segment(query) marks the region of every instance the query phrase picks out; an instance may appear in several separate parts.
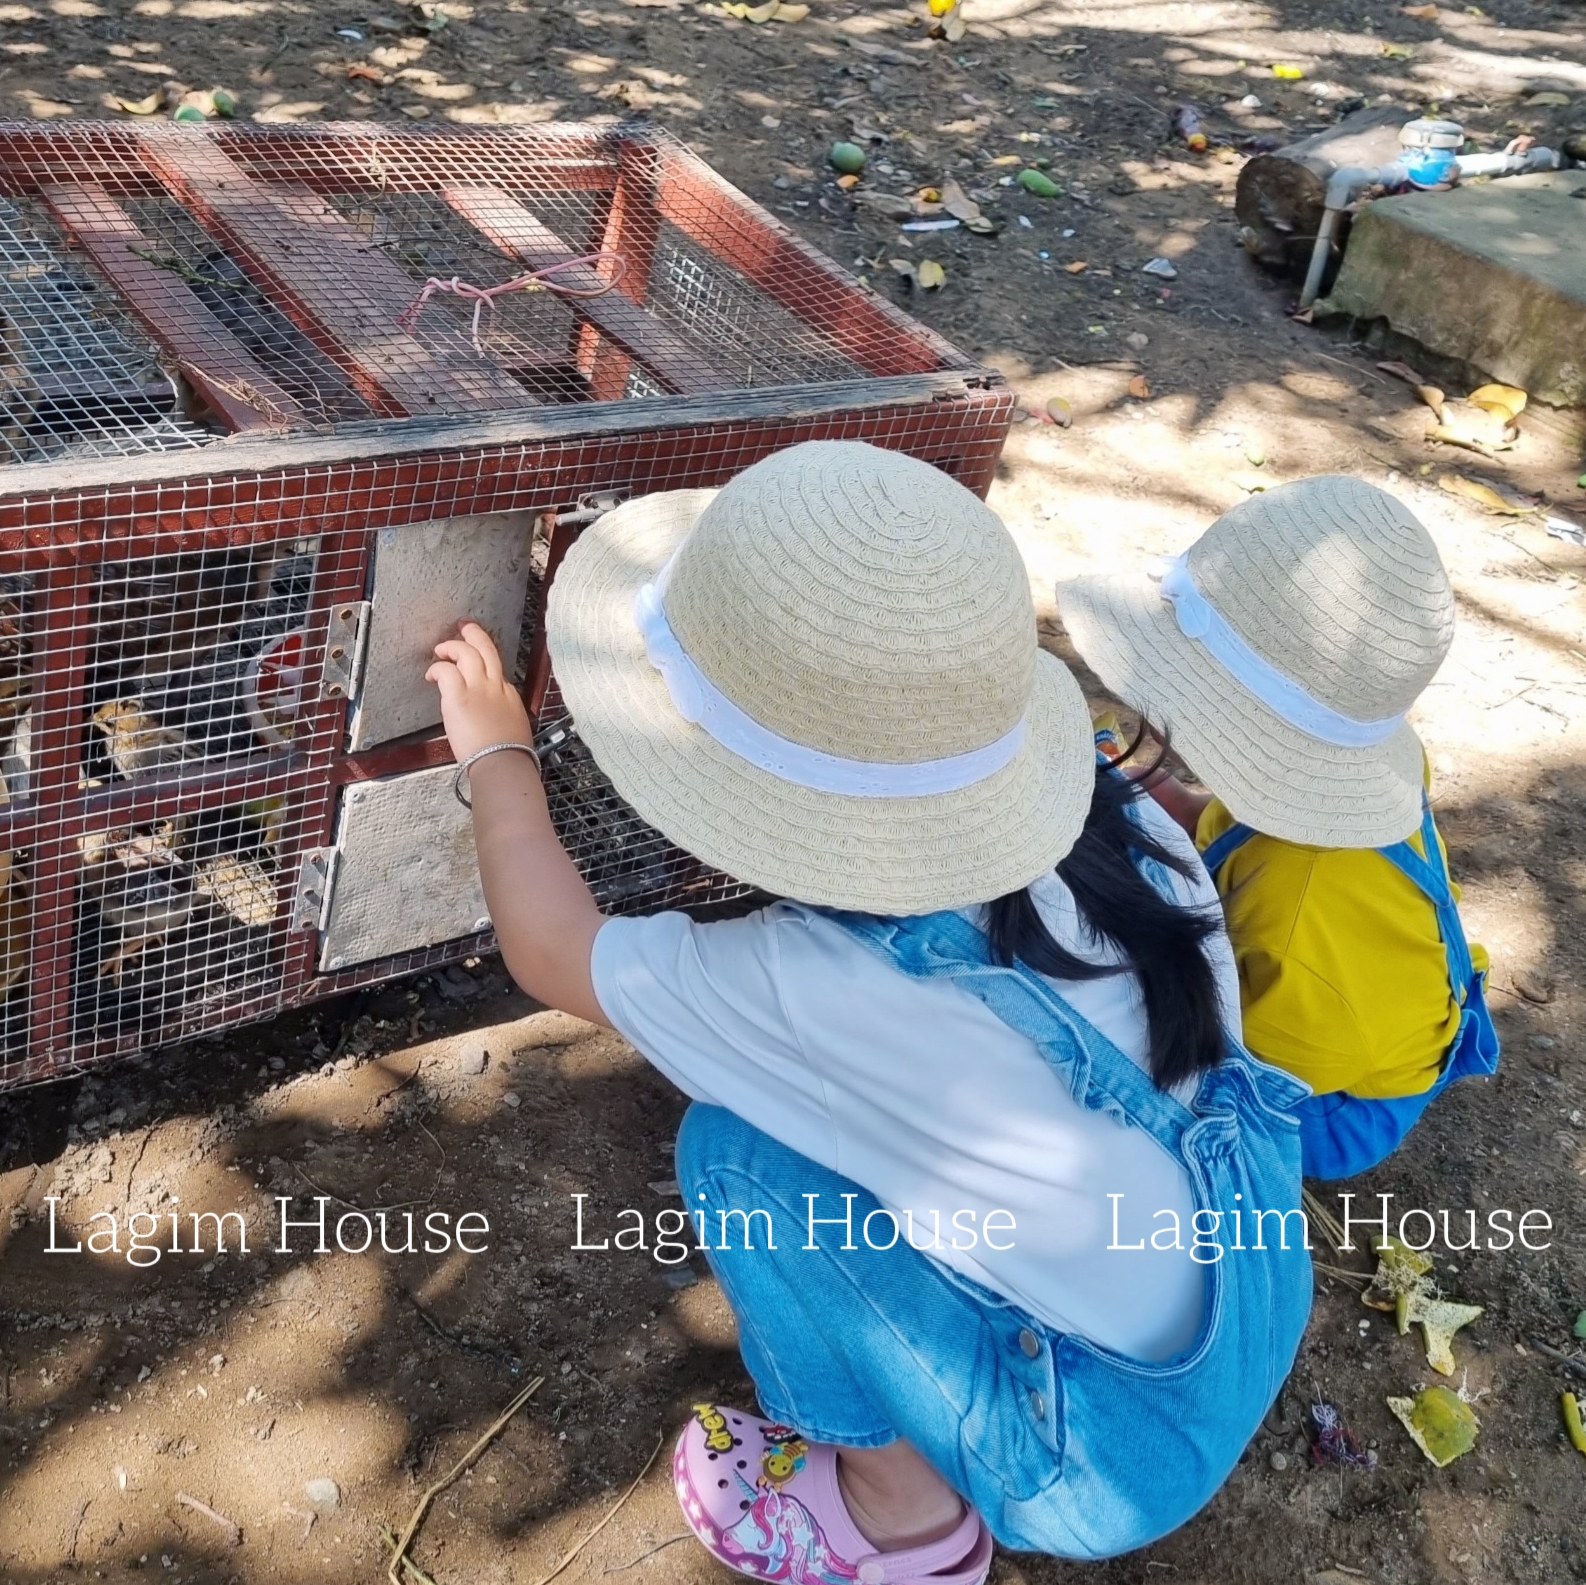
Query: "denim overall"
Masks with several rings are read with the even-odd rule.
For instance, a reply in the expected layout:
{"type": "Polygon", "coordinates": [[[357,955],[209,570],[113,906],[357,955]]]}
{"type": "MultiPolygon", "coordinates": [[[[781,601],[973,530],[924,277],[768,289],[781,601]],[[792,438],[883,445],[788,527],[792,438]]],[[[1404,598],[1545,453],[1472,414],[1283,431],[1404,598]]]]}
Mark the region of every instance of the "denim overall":
{"type": "Polygon", "coordinates": [[[1143,1546],[1189,1519],[1222,1485],[1289,1373],[1308,1315],[1313,1285],[1301,1214],[1296,1106],[1306,1087],[1231,1044],[1221,1064],[1202,1075],[1192,1105],[1165,1092],[1036,973],[994,964],[986,937],[958,913],[894,919],[830,913],[860,944],[913,978],[951,978],[1034,1045],[1080,1104],[1145,1131],[1187,1168],[1196,1210],[1221,1210],[1221,1259],[1205,1264],[1205,1311],[1188,1350],[1160,1364],[1140,1361],[1052,1328],[904,1242],[877,1250],[858,1235],[871,1213],[888,1217],[868,1191],[798,1155],[721,1108],[695,1105],[686,1116],[676,1152],[684,1204],[703,1207],[709,1227],[723,1207],[763,1207],[776,1222],[778,1249],[708,1248],[708,1255],[739,1321],[740,1347],[766,1413],[814,1440],[869,1447],[905,1437],[977,1508],[1003,1545],[1067,1557],[1100,1558],[1143,1546]],[[818,1229],[819,1249],[805,1250],[807,1195],[814,1193],[828,1218],[851,1195],[852,1249],[842,1224],[818,1229]],[[1294,1215],[1266,1219],[1262,1250],[1254,1249],[1250,1218],[1257,1209],[1294,1215]],[[1235,1207],[1245,1212],[1241,1233],[1230,1232],[1235,1207]]]}
{"type": "MultiPolygon", "coordinates": [[[[1303,1174],[1320,1179],[1345,1179],[1371,1168],[1391,1154],[1437,1095],[1458,1078],[1495,1072],[1501,1048],[1484,996],[1484,976],[1475,972],[1428,800],[1423,796],[1423,818],[1420,830],[1424,856],[1406,841],[1375,850],[1404,873],[1433,904],[1446,957],[1451,994],[1463,1013],[1435,1084],[1422,1094],[1392,1098],[1362,1098],[1341,1091],[1313,1096],[1298,1105],[1303,1174]]],[[[1228,858],[1258,832],[1236,823],[1209,845],[1201,858],[1214,879],[1228,858]]]]}

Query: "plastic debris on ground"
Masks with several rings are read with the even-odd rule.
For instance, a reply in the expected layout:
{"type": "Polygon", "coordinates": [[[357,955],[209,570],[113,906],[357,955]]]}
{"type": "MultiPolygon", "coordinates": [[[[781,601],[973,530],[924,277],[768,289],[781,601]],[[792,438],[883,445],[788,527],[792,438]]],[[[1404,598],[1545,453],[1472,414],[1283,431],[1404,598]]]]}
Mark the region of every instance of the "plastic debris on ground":
{"type": "Polygon", "coordinates": [[[1307,1413],[1311,1461],[1318,1466],[1335,1465],[1345,1467],[1369,1469],[1376,1466],[1378,1460],[1376,1452],[1361,1447],[1357,1439],[1344,1422],[1337,1405],[1320,1399],[1309,1405],[1307,1413]]]}
{"type": "Polygon", "coordinates": [[[1469,1404],[1450,1388],[1435,1385],[1417,1392],[1413,1398],[1389,1397],[1386,1404],[1428,1459],[1441,1469],[1474,1448],[1480,1425],[1469,1404]]]}
{"type": "Polygon", "coordinates": [[[1484,1312],[1483,1307],[1436,1299],[1422,1293],[1400,1294],[1396,1313],[1399,1335],[1406,1335],[1413,1323],[1422,1328],[1428,1365],[1442,1375],[1452,1376],[1456,1364],[1452,1350],[1452,1338],[1457,1331],[1480,1317],[1484,1312]]]}
{"type": "Polygon", "coordinates": [[[1192,106],[1185,105],[1178,108],[1173,119],[1173,131],[1193,152],[1204,152],[1208,147],[1209,141],[1202,127],[1198,113],[1192,106]]]}
{"type": "Polygon", "coordinates": [[[1142,266],[1142,273],[1166,280],[1172,280],[1177,278],[1178,272],[1175,266],[1166,257],[1155,257],[1142,266]]]}

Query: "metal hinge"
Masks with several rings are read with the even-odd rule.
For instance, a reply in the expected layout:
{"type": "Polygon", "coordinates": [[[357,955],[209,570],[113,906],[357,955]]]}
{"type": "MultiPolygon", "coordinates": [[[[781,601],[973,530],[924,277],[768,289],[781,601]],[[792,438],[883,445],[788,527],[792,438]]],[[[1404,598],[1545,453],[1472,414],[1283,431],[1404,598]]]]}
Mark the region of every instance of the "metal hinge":
{"type": "Polygon", "coordinates": [[[353,700],[361,686],[371,603],[367,601],[348,601],[335,604],[331,609],[322,667],[320,700],[353,700]]]}
{"type": "Polygon", "coordinates": [[[292,917],[292,928],[322,931],[326,929],[339,851],[334,846],[308,850],[303,856],[292,917]]]}

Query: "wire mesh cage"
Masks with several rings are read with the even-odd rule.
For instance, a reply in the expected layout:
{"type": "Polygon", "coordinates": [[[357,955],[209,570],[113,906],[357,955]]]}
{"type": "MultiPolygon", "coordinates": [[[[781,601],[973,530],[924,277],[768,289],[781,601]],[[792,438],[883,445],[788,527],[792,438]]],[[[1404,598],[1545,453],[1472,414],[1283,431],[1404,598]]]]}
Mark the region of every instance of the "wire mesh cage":
{"type": "Polygon", "coordinates": [[[855,438],[912,452],[984,493],[1012,416],[1012,396],[999,379],[848,277],[652,126],[420,129],[0,124],[0,1088],[39,1080],[482,950],[492,943],[465,813],[450,797],[451,761],[422,661],[460,613],[474,613],[513,655],[543,746],[553,820],[606,910],[741,909],[757,894],[680,852],[625,806],[588,754],[560,700],[540,632],[544,594],[569,543],[611,504],[646,491],[718,485],[762,455],[809,438],[855,438]]]}

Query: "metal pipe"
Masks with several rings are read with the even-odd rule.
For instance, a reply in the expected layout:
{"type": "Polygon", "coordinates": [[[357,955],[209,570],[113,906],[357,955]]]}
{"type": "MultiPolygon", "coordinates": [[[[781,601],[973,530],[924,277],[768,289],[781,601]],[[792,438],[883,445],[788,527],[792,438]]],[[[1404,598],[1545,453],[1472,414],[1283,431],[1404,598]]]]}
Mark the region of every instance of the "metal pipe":
{"type": "MultiPolygon", "coordinates": [[[[1300,312],[1310,309],[1319,294],[1339,216],[1366,189],[1373,186],[1395,187],[1410,179],[1409,163],[1402,159],[1375,168],[1343,167],[1331,174],[1325,190],[1324,208],[1299,301],[1300,312]]],[[[1540,146],[1521,153],[1496,153],[1455,156],[1460,179],[1481,176],[1500,177],[1561,168],[1566,160],[1557,152],[1540,146]]]]}
{"type": "Polygon", "coordinates": [[[1393,186],[1407,179],[1408,171],[1405,161],[1399,160],[1373,168],[1357,167],[1341,167],[1329,177],[1324,194],[1324,211],[1318,230],[1299,302],[1300,311],[1307,311],[1317,299],[1331,252],[1332,240],[1340,215],[1361,192],[1374,185],[1393,186]]]}

